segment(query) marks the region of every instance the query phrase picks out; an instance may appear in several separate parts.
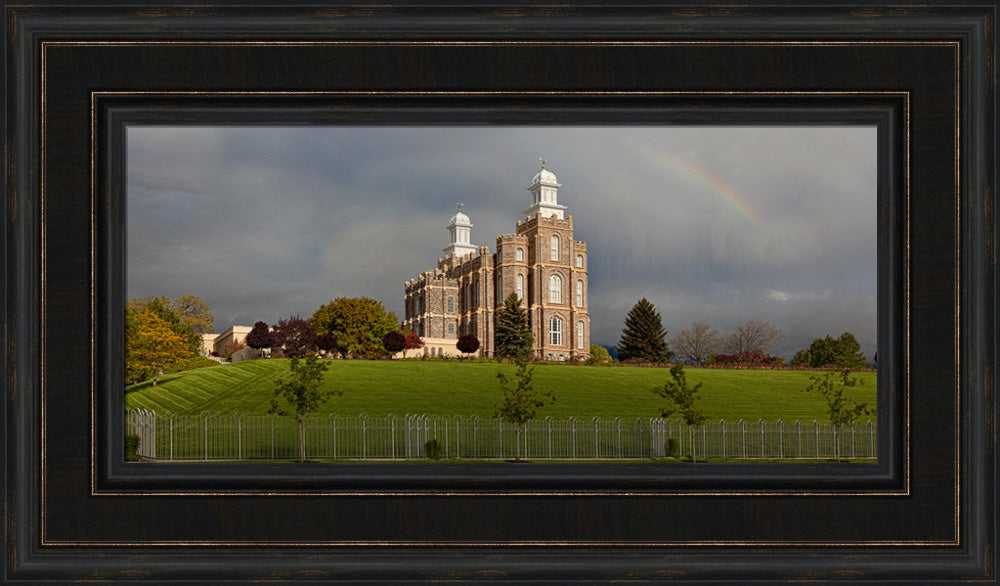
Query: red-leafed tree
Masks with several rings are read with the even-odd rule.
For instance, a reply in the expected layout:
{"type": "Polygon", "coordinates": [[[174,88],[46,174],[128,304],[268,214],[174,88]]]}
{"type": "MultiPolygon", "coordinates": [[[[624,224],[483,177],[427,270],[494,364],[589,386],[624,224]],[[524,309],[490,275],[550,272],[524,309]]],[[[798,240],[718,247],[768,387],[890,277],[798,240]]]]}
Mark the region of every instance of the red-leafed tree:
{"type": "Polygon", "coordinates": [[[391,331],[384,335],[382,339],[382,345],[392,355],[405,350],[406,344],[406,337],[401,333],[397,331],[391,331]]]}
{"type": "Polygon", "coordinates": [[[480,346],[480,340],[474,335],[468,334],[460,337],[456,344],[458,350],[466,354],[470,354],[476,352],[480,346]]]}
{"type": "Polygon", "coordinates": [[[257,321],[245,339],[246,346],[256,349],[270,348],[273,344],[273,336],[267,324],[262,321],[257,321]]]}
{"type": "Polygon", "coordinates": [[[406,350],[409,350],[422,348],[426,345],[423,340],[420,336],[413,332],[408,332],[405,336],[405,344],[403,349],[404,357],[405,359],[406,350]]]}
{"type": "Polygon", "coordinates": [[[327,332],[316,337],[316,341],[317,347],[321,350],[328,353],[337,349],[337,335],[331,332],[327,332]]]}
{"type": "Polygon", "coordinates": [[[284,320],[280,319],[273,330],[273,348],[279,350],[281,355],[287,357],[304,357],[316,351],[316,336],[312,327],[307,321],[296,315],[284,320]]]}

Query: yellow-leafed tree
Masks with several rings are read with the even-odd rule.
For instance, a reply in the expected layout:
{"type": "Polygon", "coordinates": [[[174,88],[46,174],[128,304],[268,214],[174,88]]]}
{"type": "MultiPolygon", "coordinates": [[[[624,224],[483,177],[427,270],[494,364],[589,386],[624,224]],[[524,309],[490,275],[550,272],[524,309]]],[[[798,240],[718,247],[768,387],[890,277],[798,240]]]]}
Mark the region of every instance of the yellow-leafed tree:
{"type": "Polygon", "coordinates": [[[152,386],[156,386],[158,376],[161,368],[173,363],[187,358],[192,354],[187,338],[176,333],[172,330],[169,323],[150,311],[143,311],[133,315],[131,324],[133,336],[129,354],[129,359],[135,362],[141,369],[151,369],[153,373],[152,386]]]}

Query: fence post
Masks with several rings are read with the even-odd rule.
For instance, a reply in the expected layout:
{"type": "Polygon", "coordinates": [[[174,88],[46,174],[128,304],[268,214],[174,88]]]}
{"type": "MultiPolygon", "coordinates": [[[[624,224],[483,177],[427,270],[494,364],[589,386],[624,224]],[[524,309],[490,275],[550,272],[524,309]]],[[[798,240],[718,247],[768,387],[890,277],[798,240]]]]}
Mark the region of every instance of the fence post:
{"type": "Polygon", "coordinates": [[[870,457],[875,458],[876,456],[876,450],[875,437],[874,433],[875,427],[874,421],[868,421],[869,433],[869,447],[870,457]]]}
{"type": "Polygon", "coordinates": [[[796,430],[796,457],[802,457],[801,450],[801,424],[800,420],[796,420],[794,425],[796,430]]]}
{"type": "Polygon", "coordinates": [[[815,420],[813,421],[815,444],[815,455],[816,459],[820,459],[819,436],[819,423],[815,420]]]}
{"type": "Polygon", "coordinates": [[[549,416],[545,418],[547,429],[547,454],[549,459],[553,458],[552,457],[552,418],[553,417],[549,416]]]}
{"type": "Polygon", "coordinates": [[[571,424],[571,435],[572,447],[571,451],[572,457],[575,460],[577,451],[576,448],[576,418],[572,416],[569,420],[571,424]]]}
{"type": "Polygon", "coordinates": [[[621,418],[616,416],[615,420],[617,437],[617,458],[621,459],[622,455],[622,449],[621,426],[621,418]]]}
{"type": "Polygon", "coordinates": [[[726,446],[726,420],[720,419],[719,423],[721,431],[721,457],[725,458],[727,453],[726,446]]]}
{"type": "Polygon", "coordinates": [[[204,460],[208,461],[208,455],[209,451],[208,444],[208,422],[210,414],[203,412],[204,441],[204,460]]]}
{"type": "Polygon", "coordinates": [[[783,453],[783,422],[780,418],[777,422],[778,432],[778,438],[779,458],[782,459],[784,458],[783,453]]]}
{"type": "Polygon", "coordinates": [[[275,460],[275,451],[274,430],[275,414],[269,414],[270,430],[270,456],[271,460],[275,460]]]}
{"type": "Polygon", "coordinates": [[[170,459],[173,460],[174,458],[174,415],[172,412],[169,416],[169,441],[170,439],[169,451],[170,459]]]}
{"type": "Polygon", "coordinates": [[[741,418],[738,423],[740,429],[741,437],[741,454],[743,459],[746,459],[746,431],[745,420],[741,418]]]}
{"type": "Polygon", "coordinates": [[[235,414],[237,421],[238,448],[237,453],[237,459],[242,461],[242,414],[240,413],[235,414]]]}
{"type": "Polygon", "coordinates": [[[597,442],[601,435],[601,431],[598,427],[600,424],[600,420],[595,417],[590,420],[594,422],[594,460],[598,459],[600,456],[600,446],[597,442]]]}

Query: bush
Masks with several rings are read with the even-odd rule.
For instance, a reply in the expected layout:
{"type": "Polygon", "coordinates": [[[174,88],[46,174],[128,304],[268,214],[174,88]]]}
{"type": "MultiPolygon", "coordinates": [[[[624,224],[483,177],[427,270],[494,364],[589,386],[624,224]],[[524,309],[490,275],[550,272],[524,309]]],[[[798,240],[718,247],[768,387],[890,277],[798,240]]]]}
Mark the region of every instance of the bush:
{"type": "Polygon", "coordinates": [[[425,454],[428,459],[436,460],[440,459],[443,453],[443,447],[437,438],[429,440],[424,444],[425,454]]]}
{"type": "Polygon", "coordinates": [[[586,363],[590,365],[601,364],[610,364],[612,361],[610,354],[607,349],[601,346],[592,344],[590,347],[590,352],[589,356],[586,360],[586,363]]]}
{"type": "Polygon", "coordinates": [[[679,451],[679,441],[675,438],[668,438],[665,447],[665,451],[666,457],[674,458],[678,457],[679,451]]]}
{"type": "Polygon", "coordinates": [[[125,438],[125,461],[139,461],[140,457],[137,453],[140,441],[140,436],[133,434],[128,434],[125,438]]]}

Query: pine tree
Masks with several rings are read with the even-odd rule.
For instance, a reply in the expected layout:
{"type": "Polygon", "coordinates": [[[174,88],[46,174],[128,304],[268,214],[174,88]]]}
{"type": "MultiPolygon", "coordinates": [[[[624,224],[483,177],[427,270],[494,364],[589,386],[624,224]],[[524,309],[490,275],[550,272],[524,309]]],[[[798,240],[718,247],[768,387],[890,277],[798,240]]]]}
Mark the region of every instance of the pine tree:
{"type": "Polygon", "coordinates": [[[496,353],[497,357],[516,357],[523,348],[530,348],[533,342],[528,321],[527,311],[521,305],[520,297],[516,293],[512,293],[504,299],[504,306],[497,318],[495,339],[496,353]]]}
{"type": "Polygon", "coordinates": [[[663,326],[660,315],[652,304],[646,298],[642,298],[635,304],[626,317],[620,341],[617,347],[619,360],[624,361],[638,361],[656,363],[661,363],[671,361],[673,355],[664,339],[667,333],[663,326]]]}

